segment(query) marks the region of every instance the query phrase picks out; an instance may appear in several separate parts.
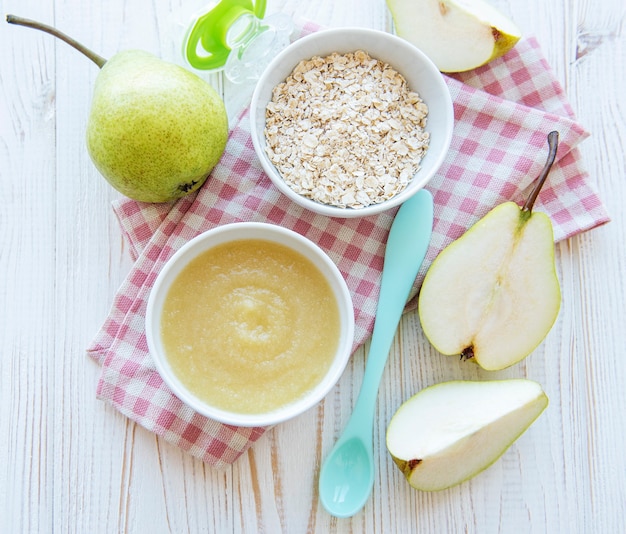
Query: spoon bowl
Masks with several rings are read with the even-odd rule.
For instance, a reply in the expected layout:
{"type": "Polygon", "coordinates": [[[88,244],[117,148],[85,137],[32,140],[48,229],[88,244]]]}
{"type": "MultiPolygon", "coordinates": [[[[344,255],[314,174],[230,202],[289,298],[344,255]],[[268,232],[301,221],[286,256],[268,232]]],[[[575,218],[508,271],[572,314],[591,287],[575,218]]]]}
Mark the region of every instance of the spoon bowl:
{"type": "Polygon", "coordinates": [[[361,389],[351,417],[344,431],[322,466],[319,479],[319,493],[322,504],[329,513],[337,517],[350,517],[361,509],[369,497],[374,482],[373,424],[378,390],[391,345],[410,292],[426,253],[432,232],[433,218],[433,196],[426,190],[422,190],[402,204],[395,217],[389,233],[385,254],[380,294],[370,348],[361,389]]]}
{"type": "Polygon", "coordinates": [[[334,516],[342,518],[352,516],[363,507],[371,492],[374,480],[373,449],[371,445],[372,435],[367,433],[367,421],[359,418],[359,422],[363,422],[363,426],[356,426],[351,432],[347,427],[344,431],[343,438],[338,441],[323,465],[320,477],[319,490],[322,503],[325,509],[334,516]]]}

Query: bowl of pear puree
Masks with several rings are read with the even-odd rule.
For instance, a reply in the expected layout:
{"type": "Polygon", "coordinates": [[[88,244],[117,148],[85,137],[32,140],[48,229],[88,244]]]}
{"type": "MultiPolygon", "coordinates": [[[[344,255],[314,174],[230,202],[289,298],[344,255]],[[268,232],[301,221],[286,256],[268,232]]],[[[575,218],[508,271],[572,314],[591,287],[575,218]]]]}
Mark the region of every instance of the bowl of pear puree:
{"type": "Polygon", "coordinates": [[[293,231],[268,223],[243,222],[223,225],[208,231],[187,242],[167,261],[156,280],[148,300],[146,319],[146,333],[149,350],[160,376],[180,400],[207,417],[226,423],[241,426],[268,426],[299,415],[319,402],[338,381],[350,356],[354,339],[354,315],[351,297],[343,276],[328,255],[312,241],[293,231]]]}

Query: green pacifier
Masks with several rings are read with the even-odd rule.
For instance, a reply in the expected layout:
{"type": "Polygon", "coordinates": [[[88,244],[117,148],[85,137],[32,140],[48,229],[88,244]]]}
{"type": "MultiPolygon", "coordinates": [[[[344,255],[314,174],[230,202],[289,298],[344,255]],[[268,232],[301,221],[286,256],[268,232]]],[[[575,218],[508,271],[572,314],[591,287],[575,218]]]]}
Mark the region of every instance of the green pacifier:
{"type": "Polygon", "coordinates": [[[255,3],[251,0],[221,0],[218,4],[197,18],[190,26],[184,44],[183,54],[190,65],[198,70],[224,70],[227,77],[234,83],[240,83],[258,80],[263,70],[278,52],[288,45],[293,25],[291,19],[285,15],[279,13],[263,19],[266,7],[266,0],[259,0],[255,3]]]}

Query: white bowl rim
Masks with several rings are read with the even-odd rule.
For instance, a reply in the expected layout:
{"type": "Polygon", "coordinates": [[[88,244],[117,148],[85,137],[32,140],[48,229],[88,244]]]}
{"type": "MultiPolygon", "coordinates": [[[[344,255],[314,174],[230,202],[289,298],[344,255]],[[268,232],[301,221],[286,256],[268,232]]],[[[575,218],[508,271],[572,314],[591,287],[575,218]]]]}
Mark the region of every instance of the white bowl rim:
{"type": "Polygon", "coordinates": [[[254,147],[263,169],[273,183],[284,195],[297,204],[313,212],[330,217],[345,218],[365,217],[382,213],[400,205],[428,184],[438,171],[447,155],[452,139],[454,127],[454,109],[451,95],[442,73],[437,68],[427,55],[414,45],[394,34],[385,31],[359,27],[341,27],[320,30],[297,39],[277,54],[262,73],[254,89],[251,100],[250,112],[251,136],[254,147]],[[445,102],[446,116],[442,119],[444,135],[441,145],[441,149],[430,165],[430,172],[422,168],[418,171],[405,189],[390,199],[378,204],[374,204],[361,208],[346,208],[320,203],[296,193],[282,178],[279,172],[265,154],[263,139],[255,124],[255,112],[259,106],[260,93],[275,67],[284,62],[293,52],[308,46],[310,40],[324,40],[334,37],[343,37],[348,36],[363,36],[368,38],[385,39],[392,42],[399,48],[417,55],[433,74],[433,80],[437,85],[445,102]]]}
{"type": "Polygon", "coordinates": [[[199,413],[211,419],[228,424],[245,427],[271,426],[297,416],[319,403],[339,380],[351,356],[354,340],[355,325],[353,304],[350,292],[341,272],[325,251],[311,240],[295,231],[272,223],[258,222],[234,222],[215,227],[200,234],[181,246],[164,265],[157,277],[148,298],[145,323],[147,344],[152,359],[160,376],[176,397],[199,413]],[[333,361],[324,378],[302,398],[271,412],[260,414],[236,413],[214,407],[193,395],[175,375],[171,369],[157,339],[160,330],[154,327],[160,322],[160,307],[172,281],[183,268],[199,254],[221,243],[229,241],[228,234],[237,235],[233,240],[246,239],[264,239],[284,244],[286,239],[292,243],[286,245],[298,251],[314,263],[330,283],[336,298],[342,320],[340,343],[333,361]],[[248,234],[244,237],[241,232],[248,234]]]}

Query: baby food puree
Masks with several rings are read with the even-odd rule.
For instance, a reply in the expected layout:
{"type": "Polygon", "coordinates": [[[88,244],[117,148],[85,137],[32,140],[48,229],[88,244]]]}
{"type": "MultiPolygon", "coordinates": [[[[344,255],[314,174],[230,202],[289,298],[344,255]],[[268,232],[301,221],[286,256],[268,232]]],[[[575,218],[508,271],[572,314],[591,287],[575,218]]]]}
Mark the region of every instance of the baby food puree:
{"type": "Polygon", "coordinates": [[[331,364],[339,342],[340,326],[339,308],[330,286],[318,268],[301,254],[281,244],[259,239],[244,239],[215,246],[191,261],[177,276],[166,295],[161,321],[161,335],[167,358],[174,373],[191,391],[206,402],[221,409],[239,413],[262,413],[274,410],[297,400],[321,381],[331,364]]]}

